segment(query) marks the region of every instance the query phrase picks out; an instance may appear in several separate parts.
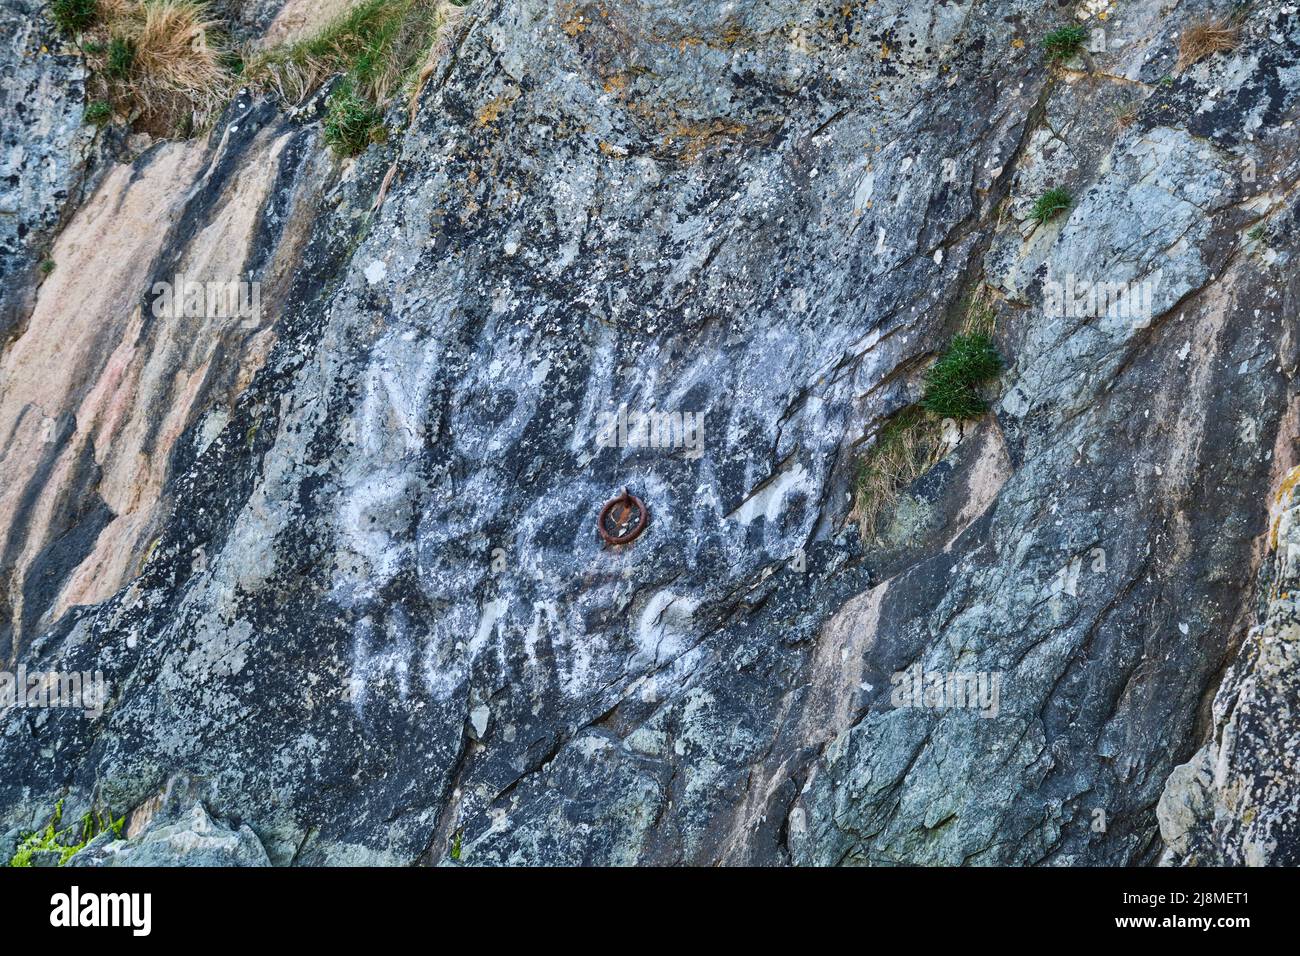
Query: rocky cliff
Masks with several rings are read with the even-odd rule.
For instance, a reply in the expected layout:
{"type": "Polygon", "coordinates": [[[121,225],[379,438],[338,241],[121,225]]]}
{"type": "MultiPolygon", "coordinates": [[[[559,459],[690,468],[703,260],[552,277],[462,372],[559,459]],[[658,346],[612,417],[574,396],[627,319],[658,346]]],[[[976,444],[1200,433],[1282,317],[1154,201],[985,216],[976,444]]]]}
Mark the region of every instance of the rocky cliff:
{"type": "MultiPolygon", "coordinates": [[[[54,813],[125,816],[71,862],[546,864],[1108,864],[1297,863],[1297,357],[1300,10],[1277,0],[1233,10],[1198,2],[739,2],[477,0],[444,25],[411,98],[388,101],[384,133],[348,160],[328,149],[327,85],[296,102],[251,80],[190,138],[157,137],[125,119],[87,126],[87,55],[54,29],[35,0],[11,0],[2,15],[0,257],[0,668],[104,674],[110,692],[102,714],[14,705],[0,714],[0,848],[6,855],[54,813]],[[1001,359],[970,414],[935,414],[936,363],[979,332],[1001,359]],[[199,282],[260,282],[260,309],[241,317],[158,314],[154,290],[180,275],[199,282]],[[624,487],[644,502],[649,525],[631,544],[603,541],[597,515],[624,487]],[[898,693],[934,675],[979,677],[980,707],[898,693]],[[901,437],[908,468],[872,497],[881,459],[901,437]],[[662,441],[618,429],[654,413],[662,441]]],[[[219,5],[233,32],[253,43],[317,28],[319,15],[294,2],[219,5]]]]}

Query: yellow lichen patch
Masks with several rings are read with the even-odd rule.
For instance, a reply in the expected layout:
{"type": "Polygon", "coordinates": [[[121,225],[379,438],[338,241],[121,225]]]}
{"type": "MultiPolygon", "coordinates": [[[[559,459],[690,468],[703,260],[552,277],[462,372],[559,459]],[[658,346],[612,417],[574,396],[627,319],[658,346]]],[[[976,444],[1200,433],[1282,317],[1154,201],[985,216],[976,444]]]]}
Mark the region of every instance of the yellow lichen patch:
{"type": "Polygon", "coordinates": [[[1019,49],[1024,47],[1024,40],[1020,38],[1015,38],[1017,39],[1013,39],[1011,44],[1013,48],[1019,49]]]}
{"type": "Polygon", "coordinates": [[[887,43],[882,42],[880,54],[880,58],[883,60],[889,58],[890,54],[890,48],[887,43]]]}
{"type": "Polygon", "coordinates": [[[1274,497],[1270,510],[1269,549],[1273,550],[1277,547],[1279,531],[1282,517],[1287,509],[1291,493],[1300,482],[1300,464],[1290,470],[1283,479],[1274,497]]]}
{"type": "Polygon", "coordinates": [[[725,48],[729,48],[750,38],[751,34],[736,23],[731,23],[721,32],[717,40],[709,45],[716,47],[720,46],[725,48]]]}
{"type": "Polygon", "coordinates": [[[503,94],[494,98],[478,110],[476,114],[478,125],[485,126],[495,122],[500,116],[517,98],[517,94],[503,94]]]}
{"type": "Polygon", "coordinates": [[[602,140],[599,144],[599,149],[602,154],[608,157],[621,159],[626,157],[627,153],[626,149],[614,145],[602,140]]]}
{"type": "Polygon", "coordinates": [[[573,15],[562,24],[562,29],[564,33],[570,37],[575,37],[587,29],[587,23],[585,17],[579,13],[573,15]]]}
{"type": "Polygon", "coordinates": [[[688,164],[692,163],[709,147],[720,140],[736,138],[744,134],[747,129],[744,125],[730,121],[720,120],[713,120],[706,123],[680,123],[664,137],[664,145],[670,147],[676,146],[681,160],[688,164]]]}
{"type": "Polygon", "coordinates": [[[617,73],[605,80],[603,88],[606,93],[613,93],[620,92],[628,87],[628,78],[626,74],[622,73],[617,73]]]}

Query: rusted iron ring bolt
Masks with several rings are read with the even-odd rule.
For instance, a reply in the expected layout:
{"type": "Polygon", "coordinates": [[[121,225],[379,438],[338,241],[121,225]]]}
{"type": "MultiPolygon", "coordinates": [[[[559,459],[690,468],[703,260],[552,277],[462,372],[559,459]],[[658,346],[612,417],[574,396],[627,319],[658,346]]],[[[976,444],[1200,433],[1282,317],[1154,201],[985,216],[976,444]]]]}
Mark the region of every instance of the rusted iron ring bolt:
{"type": "Polygon", "coordinates": [[[648,523],[648,508],[641,499],[630,494],[625,487],[619,496],[607,502],[601,509],[598,519],[598,532],[605,542],[612,545],[621,545],[633,541],[644,531],[648,523]],[[637,510],[637,519],[634,526],[620,534],[613,534],[607,527],[607,521],[613,513],[616,518],[616,527],[622,529],[627,523],[633,509],[637,510]]]}

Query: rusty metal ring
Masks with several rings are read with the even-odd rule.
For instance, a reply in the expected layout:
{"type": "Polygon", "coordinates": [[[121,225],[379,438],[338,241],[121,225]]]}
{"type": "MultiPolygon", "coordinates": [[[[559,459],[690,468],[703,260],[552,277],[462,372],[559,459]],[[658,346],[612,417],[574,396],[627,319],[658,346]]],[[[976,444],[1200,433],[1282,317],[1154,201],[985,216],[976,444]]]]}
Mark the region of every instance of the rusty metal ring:
{"type": "Polygon", "coordinates": [[[607,502],[602,508],[598,517],[598,532],[605,542],[612,545],[621,545],[633,541],[644,531],[648,523],[649,511],[642,499],[630,494],[625,487],[619,496],[607,502]],[[638,511],[639,517],[635,526],[629,531],[620,535],[611,534],[606,527],[606,520],[614,508],[621,504],[627,507],[635,507],[638,511]]]}

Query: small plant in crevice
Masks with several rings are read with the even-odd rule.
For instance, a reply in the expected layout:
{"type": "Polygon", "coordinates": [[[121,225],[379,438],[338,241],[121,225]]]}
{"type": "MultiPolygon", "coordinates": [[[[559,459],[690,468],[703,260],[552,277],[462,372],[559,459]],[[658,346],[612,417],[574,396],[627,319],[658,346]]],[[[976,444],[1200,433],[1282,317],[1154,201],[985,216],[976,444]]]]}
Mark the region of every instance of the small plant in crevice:
{"type": "Polygon", "coordinates": [[[1116,105],[1112,110],[1114,129],[1121,132],[1131,126],[1139,114],[1142,103],[1141,99],[1132,99],[1116,105]]]}
{"type": "Polygon", "coordinates": [[[371,105],[369,101],[360,97],[350,79],[344,78],[330,95],[328,102],[328,109],[324,122],[324,134],[326,142],[342,156],[355,156],[364,151],[370,143],[380,141],[384,133],[384,117],[382,111],[371,105]]]}
{"type": "Polygon", "coordinates": [[[26,835],[19,843],[15,853],[6,865],[17,868],[31,867],[36,853],[58,853],[58,865],[63,866],[77,853],[103,832],[110,831],[119,838],[125,822],[125,816],[115,821],[96,812],[87,812],[78,823],[61,829],[63,800],[56,804],[50,820],[43,829],[26,835]]]}
{"type": "Polygon", "coordinates": [[[51,0],[49,7],[50,16],[59,30],[68,35],[73,36],[80,34],[95,24],[98,18],[98,0],[51,0]]]}
{"type": "Polygon", "coordinates": [[[110,39],[105,53],[104,71],[108,77],[118,80],[125,80],[129,75],[135,59],[135,44],[129,37],[115,36],[110,39]]]}
{"type": "Polygon", "coordinates": [[[1268,228],[1264,223],[1259,223],[1246,233],[1246,238],[1253,242],[1262,243],[1266,243],[1268,236],[1268,228]]]}
{"type": "Polygon", "coordinates": [[[1236,17],[1218,17],[1205,19],[1192,24],[1181,33],[1179,41],[1178,57],[1175,67],[1175,72],[1181,72],[1202,59],[1215,53],[1230,51],[1237,46],[1240,35],[1240,28],[1236,17]]]}
{"type": "Polygon", "coordinates": [[[882,514],[893,506],[901,492],[940,460],[951,437],[946,432],[945,419],[961,420],[980,417],[989,407],[978,390],[1002,370],[1002,360],[991,340],[997,317],[988,290],[981,285],[965,302],[961,332],[955,336],[946,352],[926,373],[922,400],[895,413],[880,426],[871,445],[857,461],[851,518],[858,522],[864,538],[873,537],[882,514]]]}
{"type": "Polygon", "coordinates": [[[1082,50],[1088,36],[1086,29],[1080,25],[1070,25],[1051,31],[1044,35],[1042,41],[1048,62],[1063,62],[1070,59],[1082,50]]]}
{"type": "Polygon", "coordinates": [[[52,258],[47,258],[42,260],[39,266],[39,270],[43,278],[48,276],[53,272],[56,267],[56,263],[52,258]]]}
{"type": "Polygon", "coordinates": [[[112,106],[105,100],[96,100],[87,104],[83,114],[85,121],[93,125],[103,125],[110,121],[112,114],[112,106]]]}
{"type": "Polygon", "coordinates": [[[1067,190],[1060,188],[1052,188],[1043,193],[1035,202],[1028,216],[1040,225],[1045,224],[1070,207],[1073,201],[1071,194],[1067,190]]]}
{"type": "Polygon", "coordinates": [[[997,376],[1002,368],[1001,358],[989,334],[980,332],[955,336],[946,352],[926,373],[924,394],[920,402],[921,407],[940,418],[967,419],[979,417],[987,411],[988,405],[979,392],[980,386],[997,376]]]}

